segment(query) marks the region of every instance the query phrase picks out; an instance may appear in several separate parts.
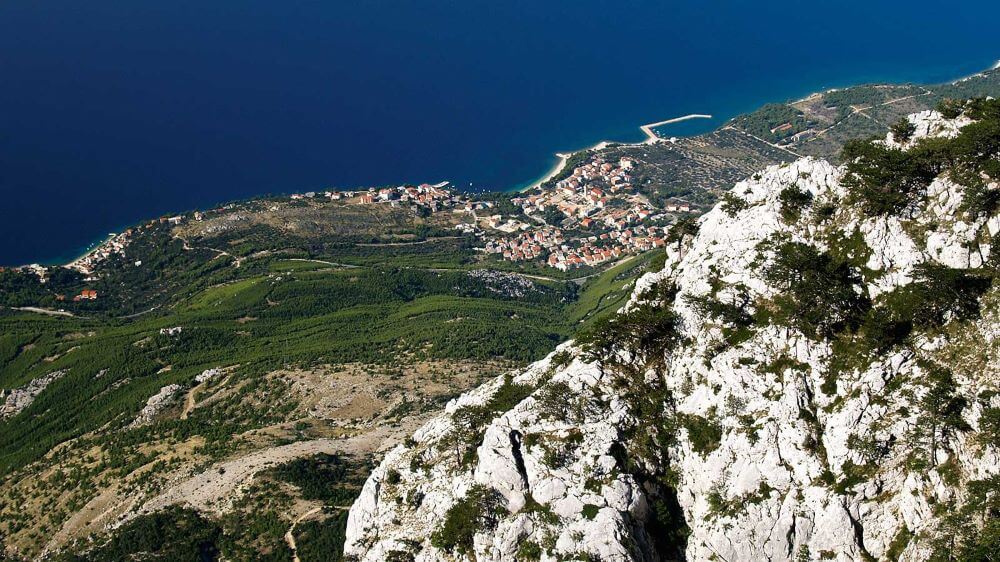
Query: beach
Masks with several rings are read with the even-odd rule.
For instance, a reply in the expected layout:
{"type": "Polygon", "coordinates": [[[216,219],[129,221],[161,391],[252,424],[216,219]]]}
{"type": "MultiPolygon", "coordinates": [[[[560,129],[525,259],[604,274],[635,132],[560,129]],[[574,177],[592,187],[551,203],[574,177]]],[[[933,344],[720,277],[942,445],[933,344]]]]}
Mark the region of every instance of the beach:
{"type": "MultiPolygon", "coordinates": [[[[602,141],[594,145],[583,149],[567,152],[555,153],[559,161],[544,176],[524,187],[513,190],[523,192],[540,187],[561,173],[565,168],[570,158],[574,155],[582,152],[602,150],[612,143],[612,141],[602,141]]],[[[650,144],[667,140],[655,134],[655,128],[668,124],[681,122],[693,119],[712,119],[712,115],[704,114],[690,114],[643,125],[638,128],[647,136],[644,140],[638,143],[614,142],[614,144],[636,146],[644,144],[650,144]]]]}

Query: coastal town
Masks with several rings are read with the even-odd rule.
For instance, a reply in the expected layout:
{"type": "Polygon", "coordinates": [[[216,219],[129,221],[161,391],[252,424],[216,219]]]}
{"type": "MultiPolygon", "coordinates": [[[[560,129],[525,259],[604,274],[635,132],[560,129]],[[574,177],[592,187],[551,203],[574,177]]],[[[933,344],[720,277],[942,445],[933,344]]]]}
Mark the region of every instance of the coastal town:
{"type": "Polygon", "coordinates": [[[666,233],[677,217],[696,210],[691,204],[683,200],[672,200],[663,208],[657,208],[633,187],[631,173],[637,162],[626,157],[610,163],[596,153],[589,160],[567,172],[566,177],[538,186],[510,198],[511,205],[503,213],[495,200],[476,200],[475,194],[467,194],[450,189],[447,183],[375,188],[365,190],[292,193],[290,200],[298,201],[324,198],[346,204],[407,206],[422,216],[445,212],[463,215],[454,228],[482,241],[477,250],[500,260],[514,262],[532,262],[564,271],[584,266],[593,266],[664,246],[666,233]]]}
{"type": "Polygon", "coordinates": [[[505,222],[494,216],[486,225],[506,235],[487,235],[486,252],[510,261],[543,261],[546,265],[563,271],[582,266],[593,266],[625,256],[664,246],[665,231],[671,221],[671,214],[690,212],[691,206],[684,202],[673,202],[668,209],[656,209],[645,197],[634,190],[629,172],[636,165],[633,160],[624,158],[614,163],[595,157],[549,187],[539,187],[532,193],[513,198],[512,203],[521,209],[526,220],[509,219],[505,222]]]}
{"type": "MultiPolygon", "coordinates": [[[[563,271],[586,266],[596,266],[664,246],[666,233],[678,217],[698,210],[685,200],[672,200],[659,209],[633,186],[632,173],[638,163],[629,157],[607,162],[597,151],[585,162],[546,182],[506,199],[453,190],[447,182],[361,189],[299,192],[271,201],[272,210],[283,203],[289,205],[328,204],[354,206],[383,205],[408,209],[420,217],[433,217],[448,213],[448,224],[461,235],[472,236],[477,240],[476,249],[487,258],[550,267],[563,271]]],[[[238,203],[212,209],[163,217],[109,236],[106,240],[66,266],[92,280],[98,265],[114,256],[123,256],[133,236],[141,230],[161,226],[173,227],[240,210],[238,203]]],[[[46,268],[33,265],[24,267],[45,279],[46,268]]],[[[96,293],[77,295],[76,300],[97,299],[96,293]]],[[[131,266],[142,267],[141,260],[131,266]]]]}

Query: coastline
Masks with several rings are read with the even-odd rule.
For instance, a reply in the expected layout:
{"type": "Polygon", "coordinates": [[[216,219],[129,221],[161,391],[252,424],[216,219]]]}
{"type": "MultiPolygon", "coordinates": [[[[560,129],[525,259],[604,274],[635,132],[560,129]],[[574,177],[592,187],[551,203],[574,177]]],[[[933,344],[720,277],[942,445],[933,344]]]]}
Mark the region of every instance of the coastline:
{"type": "Polygon", "coordinates": [[[31,264],[25,264],[11,267],[25,267],[31,265],[39,265],[47,267],[70,267],[80,261],[92,254],[118,235],[122,231],[127,227],[115,229],[118,232],[109,232],[99,237],[93,239],[85,245],[76,247],[75,249],[62,255],[41,259],[31,264]]]}
{"type": "Polygon", "coordinates": [[[646,135],[645,139],[639,142],[633,142],[601,141],[589,147],[568,152],[557,152],[558,162],[544,175],[540,178],[523,187],[517,187],[503,191],[514,192],[525,192],[542,186],[564,170],[570,158],[577,154],[584,152],[601,150],[612,144],[628,146],[637,146],[669,140],[659,136],[655,132],[655,128],[665,125],[695,119],[712,119],[713,115],[705,114],[689,114],[682,116],[668,119],[639,126],[640,130],[646,135]]]}
{"type": "Polygon", "coordinates": [[[117,237],[119,233],[110,232],[99,240],[93,242],[85,248],[83,252],[70,261],[64,264],[56,264],[66,268],[76,269],[81,262],[99,250],[106,244],[117,237]]]}
{"type": "Polygon", "coordinates": [[[641,144],[649,144],[665,140],[657,135],[654,129],[664,125],[681,122],[694,119],[711,119],[714,117],[709,114],[690,114],[679,117],[665,120],[654,123],[643,125],[639,128],[647,135],[647,139],[641,144]]]}
{"type": "Polygon", "coordinates": [[[523,192],[531,190],[544,184],[560,173],[564,170],[570,158],[575,153],[571,152],[569,153],[556,153],[558,161],[543,177],[522,188],[516,188],[509,191],[514,192],[523,192]]]}
{"type": "MultiPolygon", "coordinates": [[[[505,189],[501,191],[521,193],[526,192],[541,186],[563,171],[568,161],[573,155],[586,151],[600,150],[613,143],[628,146],[636,146],[669,140],[656,135],[654,129],[658,126],[700,118],[712,119],[714,115],[700,114],[689,114],[683,116],[640,126],[639,129],[646,135],[646,139],[638,143],[630,142],[602,141],[589,147],[572,151],[555,153],[559,160],[553,167],[540,178],[524,186],[505,189]]],[[[1000,70],[1000,60],[997,60],[994,64],[983,70],[941,82],[930,82],[926,85],[947,84],[955,84],[982,76],[989,72],[1000,70]]],[[[794,99],[788,103],[793,104],[803,102],[826,93],[865,84],[865,80],[855,83],[839,87],[820,88],[798,99],[794,99]]],[[[923,85],[923,82],[913,82],[918,85],[923,85]]],[[[892,83],[890,80],[884,83],[892,83]]],[[[876,81],[870,83],[880,83],[876,81]]]]}
{"type": "MultiPolygon", "coordinates": [[[[669,139],[657,136],[654,130],[658,126],[700,118],[713,118],[713,116],[701,114],[690,114],[684,116],[639,126],[646,138],[638,142],[602,141],[587,147],[575,150],[555,153],[557,160],[541,177],[529,183],[504,188],[499,186],[494,190],[512,193],[525,192],[541,186],[564,171],[570,159],[575,155],[587,151],[601,150],[612,144],[626,146],[638,146],[660,142],[669,142],[669,139]]],[[[90,255],[116,236],[116,233],[106,234],[91,240],[87,245],[77,247],[73,250],[62,255],[40,259],[32,263],[49,267],[58,266],[66,267],[76,263],[90,255]]],[[[943,81],[913,82],[918,85],[956,84],[1000,69],[1000,59],[987,68],[964,76],[943,81]]],[[[819,88],[801,98],[787,103],[795,103],[807,100],[822,93],[868,83],[882,83],[882,81],[862,81],[855,84],[831,88],[819,88]]],[[[10,265],[10,267],[25,267],[30,264],[10,265]]],[[[447,184],[452,182],[444,181],[435,185],[447,184]]],[[[243,199],[253,199],[258,196],[251,196],[243,199]]],[[[116,232],[121,232],[125,227],[120,227],[116,232]]],[[[893,83],[890,79],[884,83],[893,83]]]]}

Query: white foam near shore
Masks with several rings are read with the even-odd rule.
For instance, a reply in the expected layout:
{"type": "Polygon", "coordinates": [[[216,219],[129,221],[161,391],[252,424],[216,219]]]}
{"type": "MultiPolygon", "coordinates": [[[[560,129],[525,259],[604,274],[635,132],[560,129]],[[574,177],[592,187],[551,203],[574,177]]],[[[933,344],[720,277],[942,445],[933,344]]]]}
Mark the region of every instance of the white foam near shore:
{"type": "MultiPolygon", "coordinates": [[[[522,188],[518,191],[528,191],[541,186],[555,177],[564,170],[570,158],[577,153],[602,150],[611,144],[611,141],[602,141],[592,146],[567,153],[555,153],[559,159],[555,166],[541,178],[522,188]]],[[[615,142],[614,144],[633,146],[658,142],[666,140],[658,136],[654,129],[661,126],[693,119],[711,119],[713,115],[703,114],[691,114],[643,125],[638,128],[647,136],[642,142],[636,143],[615,142]]]]}

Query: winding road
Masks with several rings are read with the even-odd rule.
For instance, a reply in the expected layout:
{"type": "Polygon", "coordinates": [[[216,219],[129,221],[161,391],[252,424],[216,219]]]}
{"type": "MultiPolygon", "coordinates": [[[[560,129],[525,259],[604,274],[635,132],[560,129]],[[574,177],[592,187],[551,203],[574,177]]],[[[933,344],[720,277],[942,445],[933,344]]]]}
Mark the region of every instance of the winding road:
{"type": "Polygon", "coordinates": [[[297,554],[297,545],[294,536],[295,527],[306,518],[322,510],[322,507],[315,507],[296,518],[292,523],[290,527],[284,536],[285,541],[292,552],[292,562],[301,562],[297,554]]]}

